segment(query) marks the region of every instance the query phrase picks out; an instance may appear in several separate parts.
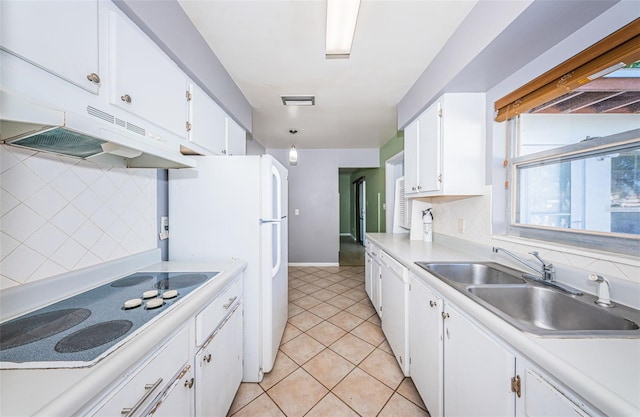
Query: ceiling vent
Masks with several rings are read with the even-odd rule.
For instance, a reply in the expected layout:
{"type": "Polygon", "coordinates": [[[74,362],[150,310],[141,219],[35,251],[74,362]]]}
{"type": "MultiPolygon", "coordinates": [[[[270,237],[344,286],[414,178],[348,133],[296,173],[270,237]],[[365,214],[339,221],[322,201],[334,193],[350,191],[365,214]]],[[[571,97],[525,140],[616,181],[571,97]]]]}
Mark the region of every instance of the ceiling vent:
{"type": "Polygon", "coordinates": [[[285,106],[315,106],[315,96],[311,95],[297,95],[295,96],[281,96],[282,101],[285,106]]]}

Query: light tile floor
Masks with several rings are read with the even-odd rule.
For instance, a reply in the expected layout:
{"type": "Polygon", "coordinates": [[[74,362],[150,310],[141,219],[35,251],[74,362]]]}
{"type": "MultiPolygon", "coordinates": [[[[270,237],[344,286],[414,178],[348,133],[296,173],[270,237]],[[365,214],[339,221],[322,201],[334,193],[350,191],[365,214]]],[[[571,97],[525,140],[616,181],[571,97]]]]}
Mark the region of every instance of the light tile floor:
{"type": "Polygon", "coordinates": [[[229,416],[240,417],[284,416],[293,417],[348,417],[352,416],[409,417],[429,417],[428,413],[410,378],[404,377],[381,330],[380,321],[364,290],[364,267],[289,267],[289,318],[273,370],[259,383],[242,383],[229,412],[229,416]]]}

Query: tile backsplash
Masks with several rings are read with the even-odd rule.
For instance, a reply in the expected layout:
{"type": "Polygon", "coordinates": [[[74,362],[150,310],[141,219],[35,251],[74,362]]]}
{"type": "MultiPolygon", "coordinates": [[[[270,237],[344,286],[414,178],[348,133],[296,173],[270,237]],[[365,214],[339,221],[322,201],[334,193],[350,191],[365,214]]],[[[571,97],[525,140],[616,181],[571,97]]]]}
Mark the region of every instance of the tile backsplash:
{"type": "Polygon", "coordinates": [[[98,164],[89,161],[42,153],[0,144],[0,289],[41,279],[156,248],[157,169],[129,169],[98,164]]]}
{"type": "Polygon", "coordinates": [[[434,233],[471,241],[483,245],[504,247],[511,251],[524,255],[533,250],[538,251],[543,258],[556,264],[560,264],[601,274],[608,277],[613,276],[640,284],[640,259],[611,255],[563,245],[499,236],[493,236],[491,224],[491,187],[487,186],[484,195],[475,197],[440,197],[428,202],[433,205],[434,222],[433,227],[434,233]],[[459,225],[459,219],[464,219],[464,231],[460,234],[459,225]]]}

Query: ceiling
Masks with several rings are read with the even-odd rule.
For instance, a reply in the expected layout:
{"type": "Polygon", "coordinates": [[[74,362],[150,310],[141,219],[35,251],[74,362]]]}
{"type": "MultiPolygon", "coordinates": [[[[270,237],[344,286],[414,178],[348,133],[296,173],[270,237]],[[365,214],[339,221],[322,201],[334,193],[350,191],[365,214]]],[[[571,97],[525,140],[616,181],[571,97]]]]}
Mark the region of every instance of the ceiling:
{"type": "Polygon", "coordinates": [[[295,145],[299,148],[378,148],[397,133],[397,105],[472,8],[477,1],[395,0],[362,0],[350,59],[326,59],[324,50],[326,4],[325,0],[194,0],[179,0],[180,4],[247,99],[253,108],[252,137],[266,148],[286,148],[291,146],[293,138],[288,131],[296,128],[295,145]],[[316,95],[316,106],[300,107],[283,106],[281,95],[316,95]]]}

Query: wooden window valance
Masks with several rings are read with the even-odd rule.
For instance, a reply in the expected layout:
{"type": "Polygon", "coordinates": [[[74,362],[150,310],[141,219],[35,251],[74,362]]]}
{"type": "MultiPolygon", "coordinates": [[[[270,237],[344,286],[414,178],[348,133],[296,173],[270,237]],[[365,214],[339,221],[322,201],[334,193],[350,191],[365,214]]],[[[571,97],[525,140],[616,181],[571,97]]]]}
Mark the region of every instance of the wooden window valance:
{"type": "Polygon", "coordinates": [[[576,55],[509,94],[494,103],[495,120],[501,122],[525,112],[563,95],[584,85],[601,76],[627,65],[640,60],[640,19],[637,19],[576,55]]]}

